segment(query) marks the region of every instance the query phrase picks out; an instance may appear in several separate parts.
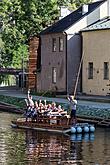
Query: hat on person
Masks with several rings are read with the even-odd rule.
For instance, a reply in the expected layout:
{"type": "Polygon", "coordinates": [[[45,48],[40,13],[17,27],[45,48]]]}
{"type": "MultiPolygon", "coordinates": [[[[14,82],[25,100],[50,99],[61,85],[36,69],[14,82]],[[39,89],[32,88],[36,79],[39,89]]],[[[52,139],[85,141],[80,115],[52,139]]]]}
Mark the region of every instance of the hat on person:
{"type": "Polygon", "coordinates": [[[71,95],[70,98],[72,100],[74,100],[74,96],[71,95]]]}
{"type": "Polygon", "coordinates": [[[75,104],[77,104],[77,100],[73,98],[75,97],[71,95],[70,98],[73,102],[74,101],[75,104]]]}

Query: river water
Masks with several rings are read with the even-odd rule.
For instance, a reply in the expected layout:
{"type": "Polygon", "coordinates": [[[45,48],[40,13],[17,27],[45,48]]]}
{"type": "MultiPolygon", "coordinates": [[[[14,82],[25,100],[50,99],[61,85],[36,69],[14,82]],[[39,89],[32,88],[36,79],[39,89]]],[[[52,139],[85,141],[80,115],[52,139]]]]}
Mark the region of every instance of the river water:
{"type": "Polygon", "coordinates": [[[70,165],[68,164],[75,165],[110,165],[110,128],[107,129],[103,128],[96,128],[96,130],[94,134],[86,134],[83,136],[79,134],[78,136],[73,135],[69,136],[45,133],[46,132],[29,131],[11,128],[10,123],[11,125],[11,120],[15,119],[15,118],[19,117],[19,115],[8,113],[0,112],[0,165],[70,165]]]}

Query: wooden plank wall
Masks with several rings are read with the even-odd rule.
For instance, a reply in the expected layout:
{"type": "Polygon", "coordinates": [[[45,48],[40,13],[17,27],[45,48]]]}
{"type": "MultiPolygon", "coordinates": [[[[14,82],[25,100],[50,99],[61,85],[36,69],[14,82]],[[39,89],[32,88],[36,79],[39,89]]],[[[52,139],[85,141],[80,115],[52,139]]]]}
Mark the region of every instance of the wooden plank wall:
{"type": "Polygon", "coordinates": [[[29,44],[29,58],[28,73],[28,80],[27,85],[28,89],[32,89],[32,90],[36,91],[36,89],[37,83],[36,85],[37,81],[37,73],[35,76],[35,73],[37,69],[37,59],[38,55],[39,43],[39,38],[35,36],[31,38],[30,37],[29,44]]]}

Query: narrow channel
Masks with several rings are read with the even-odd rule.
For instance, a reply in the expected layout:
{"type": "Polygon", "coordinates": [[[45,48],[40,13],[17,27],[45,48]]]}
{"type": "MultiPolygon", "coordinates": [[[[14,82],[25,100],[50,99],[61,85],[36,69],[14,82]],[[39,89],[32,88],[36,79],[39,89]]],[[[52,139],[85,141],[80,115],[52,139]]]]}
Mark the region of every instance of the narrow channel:
{"type": "Polygon", "coordinates": [[[12,129],[10,125],[12,120],[18,117],[19,117],[19,115],[8,113],[0,112],[0,157],[1,155],[0,164],[3,165],[7,165],[12,164],[16,165],[20,164],[25,165],[29,164],[30,165],[59,165],[57,164],[64,165],[68,164],[87,165],[110,165],[110,154],[109,156],[110,150],[110,128],[96,128],[96,130],[94,134],[90,134],[80,135],[82,134],[74,135],[74,134],[70,136],[51,134],[44,132],[31,131],[31,130],[12,129]]]}

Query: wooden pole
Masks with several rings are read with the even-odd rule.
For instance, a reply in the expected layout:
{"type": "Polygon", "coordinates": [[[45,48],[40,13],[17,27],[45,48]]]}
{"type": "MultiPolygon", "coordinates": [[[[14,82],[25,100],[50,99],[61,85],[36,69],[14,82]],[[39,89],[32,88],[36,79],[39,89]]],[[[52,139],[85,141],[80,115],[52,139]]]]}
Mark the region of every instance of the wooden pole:
{"type": "Polygon", "coordinates": [[[81,67],[83,59],[84,53],[83,54],[81,58],[81,60],[79,66],[77,77],[75,85],[74,94],[73,95],[75,98],[77,87],[79,78],[81,67]]]}

